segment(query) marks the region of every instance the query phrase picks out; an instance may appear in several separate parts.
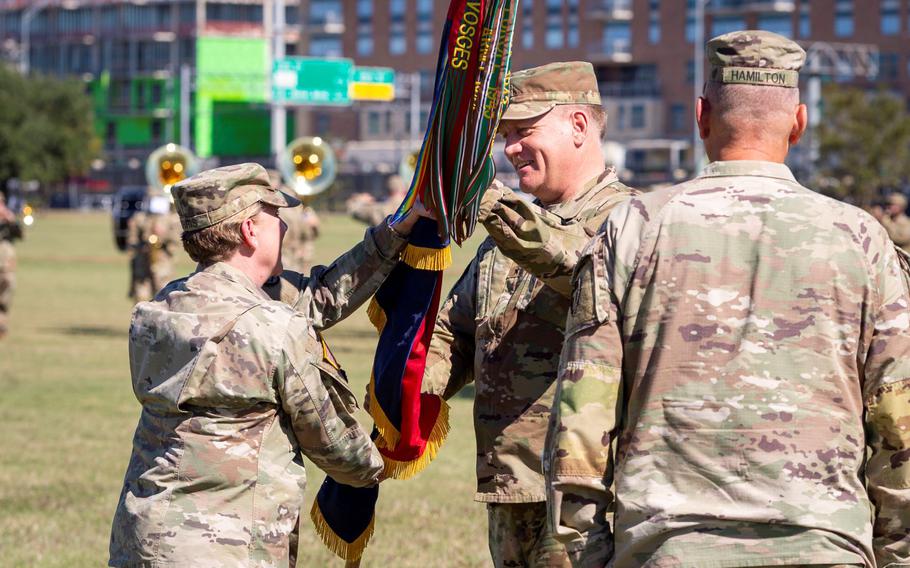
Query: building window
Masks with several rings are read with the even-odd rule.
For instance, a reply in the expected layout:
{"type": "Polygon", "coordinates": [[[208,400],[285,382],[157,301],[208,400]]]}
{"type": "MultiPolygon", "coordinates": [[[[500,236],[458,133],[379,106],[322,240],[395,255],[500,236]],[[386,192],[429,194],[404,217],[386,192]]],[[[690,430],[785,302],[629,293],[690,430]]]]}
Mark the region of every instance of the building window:
{"type": "Polygon", "coordinates": [[[901,24],[899,0],[881,0],[881,33],[884,35],[896,35],[900,33],[901,24]]]}
{"type": "Polygon", "coordinates": [[[341,37],[336,34],[328,34],[326,35],[315,35],[310,38],[309,47],[309,55],[319,57],[340,57],[342,54],[342,44],[341,37]]]}
{"type": "Polygon", "coordinates": [[[670,105],[669,116],[669,130],[675,133],[682,132],[686,130],[687,123],[686,118],[686,105],[675,103],[670,105]]]}
{"type": "Polygon", "coordinates": [[[567,33],[567,47],[577,47],[579,44],[579,0],[568,0],[567,3],[568,10],[567,33]]]}
{"type": "Polygon", "coordinates": [[[661,39],[660,12],[660,0],[649,0],[649,24],[648,33],[649,43],[654,44],[660,43],[661,39]]]}
{"type": "Polygon", "coordinates": [[[632,129],[640,129],[645,128],[646,124],[645,115],[645,108],[643,104],[633,104],[631,107],[631,114],[630,125],[632,129]]]}
{"type": "Polygon", "coordinates": [[[158,107],[163,104],[164,94],[164,90],[162,82],[154,82],[151,86],[151,103],[152,107],[158,107]]]}
{"type": "Polygon", "coordinates": [[[732,32],[746,29],[745,23],[742,17],[735,16],[726,16],[722,17],[714,17],[711,28],[711,36],[713,37],[732,32]]]}
{"type": "Polygon", "coordinates": [[[562,19],[562,0],[546,0],[546,18],[545,43],[546,48],[551,49],[555,49],[562,48],[564,44],[564,35],[562,19]]]}
{"type": "Polygon", "coordinates": [[[378,136],[382,130],[382,121],[385,114],[378,111],[372,110],[367,112],[367,134],[371,136],[378,136]]]}
{"type": "Polygon", "coordinates": [[[688,84],[694,84],[695,78],[695,64],[694,60],[687,60],[686,75],[686,80],[688,84]]]}
{"type": "Polygon", "coordinates": [[[154,144],[159,144],[163,141],[164,135],[164,126],[163,121],[159,119],[156,119],[151,122],[151,139],[154,144]]]}
{"type": "Polygon", "coordinates": [[[848,37],[853,35],[854,31],[854,15],[853,0],[836,0],[835,11],[834,32],[837,37],[848,37]]]}
{"type": "Polygon", "coordinates": [[[419,53],[428,53],[432,51],[434,43],[433,28],[433,0],[418,0],[417,7],[416,51],[419,53]]]}
{"type": "Polygon", "coordinates": [[[624,131],[626,128],[626,106],[621,103],[618,107],[618,114],[616,124],[617,131],[624,131]]]}
{"type": "Polygon", "coordinates": [[[799,11],[799,34],[801,38],[808,38],[811,34],[810,0],[801,0],[799,11]]]}
{"type": "Polygon", "coordinates": [[[521,20],[522,31],[521,34],[522,47],[526,49],[531,49],[534,45],[534,35],[533,10],[534,0],[524,0],[521,2],[523,14],[521,20]]]}
{"type": "Polygon", "coordinates": [[[373,9],[373,0],[358,0],[357,5],[357,34],[356,49],[358,55],[372,55],[374,48],[374,44],[372,31],[373,9]]]}
{"type": "MultiPolygon", "coordinates": [[[[339,25],[343,23],[342,8],[341,3],[336,0],[310,0],[309,9],[309,17],[312,24],[321,26],[330,25],[339,25]]],[[[293,11],[296,13],[300,10],[294,9],[293,11]]],[[[286,23],[292,23],[287,20],[286,23]]],[[[288,6],[289,9],[293,7],[288,6]]]]}
{"type": "Polygon", "coordinates": [[[603,32],[603,47],[604,53],[612,55],[627,54],[631,53],[631,30],[628,22],[614,22],[616,21],[605,24],[603,32]]]}
{"type": "Polygon", "coordinates": [[[207,20],[213,21],[236,22],[243,22],[261,24],[263,20],[263,8],[261,4],[257,5],[249,4],[223,4],[206,2],[205,7],[207,20]]]}
{"type": "Polygon", "coordinates": [[[879,53],[879,71],[878,78],[883,81],[896,81],[899,77],[899,54],[895,53],[879,53]]]}
{"type": "Polygon", "coordinates": [[[389,5],[391,25],[389,32],[389,54],[398,55],[405,53],[407,49],[407,31],[405,26],[406,0],[390,0],[389,5]]]}
{"type": "Polygon", "coordinates": [[[759,29],[775,33],[788,38],[793,38],[792,29],[792,21],[789,14],[765,14],[758,17],[758,27],[759,29]]]}
{"type": "Polygon", "coordinates": [[[113,147],[116,143],[116,123],[113,121],[109,121],[106,123],[105,138],[105,142],[108,147],[113,147]]]}
{"type": "Polygon", "coordinates": [[[695,0],[687,0],[685,32],[686,41],[690,43],[694,43],[696,39],[696,17],[695,0]]]}

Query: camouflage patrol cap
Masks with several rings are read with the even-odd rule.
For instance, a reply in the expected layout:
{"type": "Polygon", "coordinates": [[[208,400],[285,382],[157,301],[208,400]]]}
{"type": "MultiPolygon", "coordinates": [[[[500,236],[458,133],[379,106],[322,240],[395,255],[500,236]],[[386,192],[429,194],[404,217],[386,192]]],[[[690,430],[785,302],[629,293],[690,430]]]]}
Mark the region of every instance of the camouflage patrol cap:
{"type": "Polygon", "coordinates": [[[279,207],[295,207],[301,203],[298,199],[282,192],[272,185],[267,172],[261,165],[253,163],[245,163],[205,171],[177,183],[172,188],[177,211],[184,231],[192,231],[215,225],[260,202],[279,207]]]}
{"type": "Polygon", "coordinates": [[[573,61],[571,62],[556,62],[516,72],[511,76],[509,104],[503,114],[502,120],[522,120],[540,116],[548,112],[558,105],[601,105],[601,99],[593,67],[589,62],[573,61]]]}
{"type": "Polygon", "coordinates": [[[728,33],[711,39],[706,45],[706,54],[711,67],[709,81],[730,84],[745,84],[791,88],[798,88],[798,72],[806,60],[806,53],[797,43],[783,36],[770,32],[758,30],[747,30],[728,33]]]}

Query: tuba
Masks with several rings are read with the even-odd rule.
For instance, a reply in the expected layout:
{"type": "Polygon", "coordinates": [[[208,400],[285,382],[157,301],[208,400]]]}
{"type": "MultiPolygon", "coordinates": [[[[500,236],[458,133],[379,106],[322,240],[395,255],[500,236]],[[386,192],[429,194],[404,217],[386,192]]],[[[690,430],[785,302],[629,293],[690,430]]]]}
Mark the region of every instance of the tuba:
{"type": "Polygon", "coordinates": [[[329,144],[319,137],[302,137],[290,142],[278,157],[278,169],[286,184],[292,188],[298,196],[303,197],[311,196],[326,190],[334,181],[337,171],[335,155],[329,144]]]}
{"type": "Polygon", "coordinates": [[[146,163],[146,179],[149,186],[163,192],[173,201],[170,190],[175,183],[198,173],[199,163],[192,151],[176,144],[170,143],[160,147],[151,153],[146,163]]]}

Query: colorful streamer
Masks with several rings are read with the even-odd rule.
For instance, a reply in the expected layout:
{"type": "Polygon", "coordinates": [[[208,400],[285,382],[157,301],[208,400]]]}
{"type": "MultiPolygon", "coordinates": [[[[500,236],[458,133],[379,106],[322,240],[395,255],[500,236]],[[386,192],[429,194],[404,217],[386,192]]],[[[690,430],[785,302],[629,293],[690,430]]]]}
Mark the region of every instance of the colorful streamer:
{"type": "MultiPolygon", "coordinates": [[[[448,432],[448,406],[440,396],[421,393],[426,357],[440,302],[443,272],[451,263],[450,240],[461,244],[475,229],[481,194],[495,177],[492,146],[508,93],[512,33],[518,0],[451,0],[439,53],[433,103],[428,126],[407,197],[393,217],[393,223],[406,216],[418,199],[436,215],[437,222],[421,219],[415,226],[401,260],[375,296],[367,312],[380,334],[369,387],[371,415],[375,423],[373,438],[384,458],[386,478],[406,479],[421,471],[436,455],[448,432]]],[[[361,489],[345,486],[326,477],[310,513],[319,534],[330,550],[350,562],[360,559],[373,531],[378,487],[361,489]]]]}

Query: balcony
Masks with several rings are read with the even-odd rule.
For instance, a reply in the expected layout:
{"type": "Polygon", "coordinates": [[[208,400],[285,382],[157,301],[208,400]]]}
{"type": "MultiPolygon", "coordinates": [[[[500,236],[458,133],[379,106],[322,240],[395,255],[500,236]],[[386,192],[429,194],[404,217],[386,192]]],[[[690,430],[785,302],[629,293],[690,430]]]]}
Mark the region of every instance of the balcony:
{"type": "Polygon", "coordinates": [[[589,12],[591,17],[604,20],[617,21],[630,21],[633,17],[633,0],[593,0],[589,5],[589,12]]]}
{"type": "Polygon", "coordinates": [[[588,53],[588,58],[591,63],[627,63],[632,61],[631,46],[631,40],[628,38],[617,38],[615,39],[606,39],[589,44],[588,53]]]}
{"type": "Polygon", "coordinates": [[[791,13],[796,9],[796,4],[795,0],[709,0],[706,7],[707,14],[719,15],[740,14],[745,12],[764,13],[791,13]]]}

